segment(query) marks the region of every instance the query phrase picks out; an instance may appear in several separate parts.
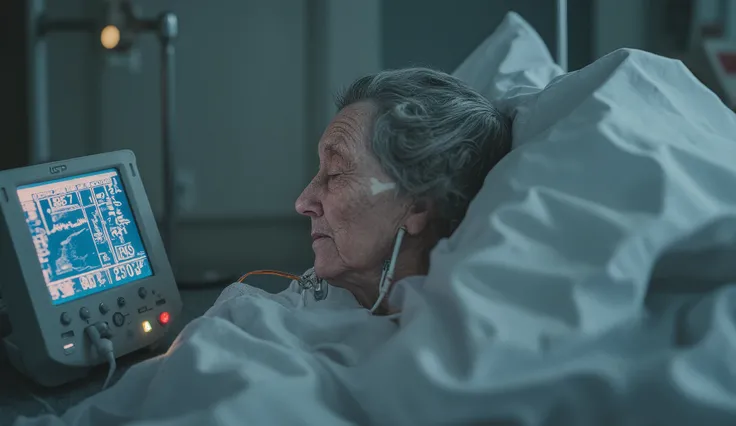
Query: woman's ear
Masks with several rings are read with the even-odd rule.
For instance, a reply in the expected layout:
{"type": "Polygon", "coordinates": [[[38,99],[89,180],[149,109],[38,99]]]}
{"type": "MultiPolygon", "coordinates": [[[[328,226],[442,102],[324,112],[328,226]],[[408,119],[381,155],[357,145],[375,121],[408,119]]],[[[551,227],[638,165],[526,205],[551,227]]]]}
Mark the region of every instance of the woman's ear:
{"type": "Polygon", "coordinates": [[[420,200],[413,203],[405,220],[404,221],[404,226],[408,234],[414,236],[421,234],[429,225],[431,208],[429,202],[422,200],[420,200]]]}

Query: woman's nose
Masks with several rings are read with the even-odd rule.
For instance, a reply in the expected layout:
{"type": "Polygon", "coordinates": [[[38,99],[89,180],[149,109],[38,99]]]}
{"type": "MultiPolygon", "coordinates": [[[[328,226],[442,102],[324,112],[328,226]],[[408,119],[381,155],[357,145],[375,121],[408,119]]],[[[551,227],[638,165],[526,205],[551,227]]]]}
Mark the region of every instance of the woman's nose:
{"type": "Polygon", "coordinates": [[[315,217],[320,217],[323,213],[322,205],[315,192],[313,185],[310,183],[304,190],[297,199],[295,203],[295,208],[298,213],[306,216],[315,217]]]}

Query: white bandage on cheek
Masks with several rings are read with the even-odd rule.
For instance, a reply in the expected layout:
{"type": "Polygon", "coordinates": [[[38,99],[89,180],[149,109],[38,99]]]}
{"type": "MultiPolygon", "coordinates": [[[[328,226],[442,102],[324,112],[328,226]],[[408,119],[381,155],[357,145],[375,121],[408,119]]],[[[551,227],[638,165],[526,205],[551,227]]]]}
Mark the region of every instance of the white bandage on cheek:
{"type": "Polygon", "coordinates": [[[392,182],[386,183],[381,182],[375,178],[370,178],[370,184],[372,195],[377,195],[386,191],[392,190],[396,188],[396,184],[392,182]]]}

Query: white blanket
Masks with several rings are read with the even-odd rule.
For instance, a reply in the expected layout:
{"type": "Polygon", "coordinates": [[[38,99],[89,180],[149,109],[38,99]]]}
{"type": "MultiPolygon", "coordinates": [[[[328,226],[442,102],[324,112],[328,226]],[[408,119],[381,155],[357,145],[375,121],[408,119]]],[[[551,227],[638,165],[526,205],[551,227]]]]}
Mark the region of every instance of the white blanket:
{"type": "MultiPolygon", "coordinates": [[[[60,418],[23,419],[17,425],[211,425],[362,424],[391,425],[459,424],[554,425],[736,425],[736,287],[728,284],[736,281],[736,118],[679,63],[637,51],[619,51],[580,71],[557,78],[544,90],[518,91],[508,106],[514,111],[515,150],[491,173],[458,232],[433,250],[429,276],[401,281],[391,298],[404,312],[398,323],[344,303],[310,303],[303,309],[295,292],[272,296],[251,288],[246,295],[220,300],[205,316],[189,324],[166,355],[135,366],[114,387],[87,400],[60,418]],[[653,289],[668,296],[658,306],[653,289]]],[[[502,29],[523,29],[525,24],[512,15],[502,29]]],[[[483,54],[465,66],[482,67],[483,54]]]]}

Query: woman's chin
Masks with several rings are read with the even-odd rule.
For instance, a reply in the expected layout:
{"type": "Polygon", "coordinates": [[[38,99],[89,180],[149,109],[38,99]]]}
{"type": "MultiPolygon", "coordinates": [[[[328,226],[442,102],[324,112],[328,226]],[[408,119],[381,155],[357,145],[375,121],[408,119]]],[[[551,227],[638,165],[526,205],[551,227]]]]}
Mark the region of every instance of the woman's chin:
{"type": "Polygon", "coordinates": [[[321,278],[325,278],[325,273],[328,272],[328,268],[322,263],[319,256],[315,256],[314,267],[314,271],[317,276],[321,278]]]}
{"type": "Polygon", "coordinates": [[[317,276],[323,279],[329,280],[331,278],[335,276],[335,264],[328,259],[316,253],[314,264],[314,270],[317,276]]]}
{"type": "Polygon", "coordinates": [[[336,269],[340,266],[339,258],[337,258],[334,246],[328,238],[324,238],[313,242],[313,250],[315,258],[314,263],[314,269],[317,276],[327,279],[334,277],[337,272],[336,269]]]}

